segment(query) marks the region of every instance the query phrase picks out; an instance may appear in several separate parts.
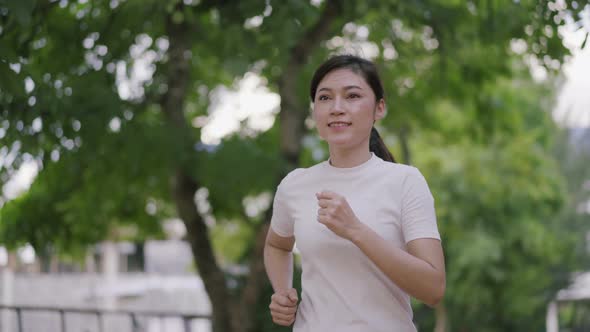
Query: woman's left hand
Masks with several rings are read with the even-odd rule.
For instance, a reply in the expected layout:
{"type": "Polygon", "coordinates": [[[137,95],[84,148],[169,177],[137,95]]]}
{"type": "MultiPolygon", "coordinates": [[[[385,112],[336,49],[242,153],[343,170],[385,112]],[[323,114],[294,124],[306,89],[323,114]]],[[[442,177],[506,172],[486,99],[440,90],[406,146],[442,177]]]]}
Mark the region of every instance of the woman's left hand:
{"type": "Polygon", "coordinates": [[[345,198],[340,195],[330,191],[323,191],[316,194],[319,208],[317,220],[328,228],[337,235],[345,239],[352,240],[353,233],[361,228],[362,224],[358,219],[345,198]]]}

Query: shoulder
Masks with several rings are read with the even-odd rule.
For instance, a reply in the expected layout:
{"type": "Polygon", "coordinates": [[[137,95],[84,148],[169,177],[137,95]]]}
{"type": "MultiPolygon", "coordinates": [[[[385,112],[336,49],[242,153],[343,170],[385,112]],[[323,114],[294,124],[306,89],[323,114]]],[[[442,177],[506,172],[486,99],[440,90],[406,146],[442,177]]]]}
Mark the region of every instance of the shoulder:
{"type": "Polygon", "coordinates": [[[388,178],[394,177],[404,181],[410,178],[424,178],[420,170],[414,166],[396,163],[388,162],[380,160],[378,166],[380,171],[386,173],[388,178]]]}
{"type": "Polygon", "coordinates": [[[312,180],[321,173],[321,170],[323,166],[323,162],[310,167],[304,168],[298,168],[294,169],[285,176],[280,183],[279,187],[285,188],[289,188],[303,184],[312,180]]]}
{"type": "Polygon", "coordinates": [[[306,169],[304,168],[296,168],[289,172],[281,181],[279,185],[279,187],[287,187],[292,186],[297,179],[301,174],[305,174],[306,169]]]}
{"type": "Polygon", "coordinates": [[[429,186],[425,177],[421,171],[417,167],[403,164],[399,164],[383,161],[378,164],[378,170],[376,173],[376,178],[391,192],[401,193],[403,196],[416,191],[425,193],[430,191],[429,186]]]}

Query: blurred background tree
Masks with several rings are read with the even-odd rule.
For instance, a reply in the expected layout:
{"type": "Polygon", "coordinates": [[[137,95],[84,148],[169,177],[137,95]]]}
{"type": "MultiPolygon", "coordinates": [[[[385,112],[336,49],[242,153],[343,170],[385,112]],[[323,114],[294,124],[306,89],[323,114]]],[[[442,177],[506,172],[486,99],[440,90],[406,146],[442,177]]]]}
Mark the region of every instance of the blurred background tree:
{"type": "Polygon", "coordinates": [[[567,282],[569,271],[580,267],[585,251],[580,249],[587,226],[571,213],[570,197],[579,197],[582,165],[574,160],[570,168],[558,154],[568,148],[549,116],[555,89],[551,80],[539,84],[530,77],[530,66],[547,71],[550,77],[558,71],[568,53],[557,31],[569,20],[578,25],[586,4],[574,1],[384,1],[296,1],[152,0],[70,1],[0,0],[0,136],[2,140],[0,178],[6,183],[24,163],[34,162],[40,170],[29,190],[13,200],[3,199],[0,215],[0,242],[13,247],[30,242],[38,252],[83,253],[88,246],[105,239],[161,237],[161,220],[178,216],[184,221],[198,270],[212,302],[214,331],[272,330],[267,310],[268,287],[262,263],[262,249],[271,211],[272,192],[282,177],[294,167],[307,166],[326,158],[326,150],[314,134],[309,119],[308,82],[315,67],[332,52],[356,53],[374,60],[380,68],[387,92],[388,116],[379,126],[388,144],[400,161],[418,166],[426,176],[437,202],[437,212],[447,260],[448,284],[444,302],[434,312],[416,303],[416,320],[420,330],[487,331],[541,330],[547,301],[567,282]],[[236,89],[249,74],[261,78],[261,84],[281,96],[273,126],[256,130],[245,119],[239,129],[214,144],[204,139],[204,128],[214,116],[215,106],[224,101],[218,88],[236,89]],[[223,270],[230,262],[248,265],[249,273],[234,289],[227,286],[230,275],[223,270]]]}

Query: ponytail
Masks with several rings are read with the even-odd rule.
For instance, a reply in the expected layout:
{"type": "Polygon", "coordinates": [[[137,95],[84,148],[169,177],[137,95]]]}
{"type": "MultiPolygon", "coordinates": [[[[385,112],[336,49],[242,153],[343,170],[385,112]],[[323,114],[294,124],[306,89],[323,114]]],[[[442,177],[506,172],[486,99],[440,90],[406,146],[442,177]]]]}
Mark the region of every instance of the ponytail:
{"type": "Polygon", "coordinates": [[[390,161],[388,162],[396,163],[396,162],[393,156],[386,146],[375,127],[374,126],[371,130],[369,150],[379,157],[385,161],[390,161]]]}

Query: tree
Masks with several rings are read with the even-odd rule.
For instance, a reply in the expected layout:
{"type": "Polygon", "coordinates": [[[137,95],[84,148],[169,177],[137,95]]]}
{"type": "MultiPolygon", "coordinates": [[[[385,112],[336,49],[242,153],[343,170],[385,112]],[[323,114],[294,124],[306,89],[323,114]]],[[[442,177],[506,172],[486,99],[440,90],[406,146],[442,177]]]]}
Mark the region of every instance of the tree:
{"type": "MultiPolygon", "coordinates": [[[[450,271],[466,271],[493,258],[476,256],[454,266],[453,260],[461,261],[461,248],[451,246],[475,231],[451,227],[450,220],[464,226],[482,210],[497,213],[515,206],[496,204],[507,188],[494,182],[505,173],[478,167],[510,145],[504,135],[522,143],[504,154],[506,171],[516,178],[538,160],[545,146],[525,154],[527,160],[513,164],[512,159],[550,134],[523,135],[530,128],[512,123],[535,115],[533,111],[517,117],[497,105],[498,97],[520,99],[506,92],[492,91],[499,77],[512,78],[515,57],[509,46],[512,41],[522,42],[532,50],[529,55],[543,59],[543,65],[553,67],[566,53],[555,31],[568,10],[575,16],[581,9],[566,1],[569,9],[528,1],[498,6],[491,0],[481,7],[467,1],[430,1],[426,2],[372,1],[357,4],[326,0],[319,5],[298,1],[279,2],[179,1],[0,1],[0,51],[2,138],[6,145],[0,154],[13,161],[0,169],[0,176],[5,182],[24,161],[35,160],[42,169],[28,193],[5,204],[0,211],[2,240],[10,246],[29,241],[39,250],[50,245],[60,251],[73,251],[110,236],[123,225],[134,228],[138,237],[157,234],[161,218],[178,216],[185,222],[195,261],[212,302],[215,331],[242,331],[252,327],[252,311],[265,282],[261,252],[271,210],[251,218],[243,212],[243,198],[274,190],[279,180],[293,167],[314,161],[301,143],[307,132],[307,84],[314,66],[330,52],[342,49],[344,41],[364,43],[375,52],[394,108],[382,126],[403,152],[403,161],[425,167],[431,177],[442,176],[432,183],[434,193],[443,192],[458,174],[456,170],[474,170],[463,186],[492,188],[495,193],[459,215],[441,209],[442,231],[448,234],[450,271]],[[211,92],[218,84],[230,85],[248,70],[265,77],[282,99],[277,123],[270,130],[250,139],[239,135],[227,138],[211,152],[199,139],[201,127],[194,119],[207,116],[211,92]],[[220,226],[235,219],[246,235],[242,260],[250,265],[250,274],[241,289],[229,289],[206,220],[214,215],[220,226]],[[458,169],[420,144],[421,137],[446,135],[460,162],[458,169]],[[133,84],[134,68],[148,61],[149,78],[133,84]],[[196,192],[208,193],[209,209],[196,207],[194,198],[196,192]],[[451,113],[459,123],[443,116],[451,113]]],[[[550,209],[518,216],[534,229],[538,226],[531,218],[550,215],[558,203],[559,187],[549,160],[536,180],[547,188],[539,196],[516,195],[517,203],[529,206],[543,202],[550,202],[550,209]]],[[[487,272],[464,284],[461,275],[450,275],[449,288],[465,285],[461,290],[446,297],[452,322],[470,302],[457,295],[474,289],[487,272]]],[[[506,225],[487,219],[495,233],[479,232],[483,244],[494,244],[506,225]]],[[[469,207],[475,196],[459,190],[441,201],[469,207]]],[[[541,249],[533,245],[532,249],[515,251],[515,264],[541,249]]],[[[492,317],[511,312],[498,310],[492,317]]],[[[506,248],[519,245],[515,239],[506,248]]],[[[500,288],[509,284],[491,283],[500,288]]]]}

